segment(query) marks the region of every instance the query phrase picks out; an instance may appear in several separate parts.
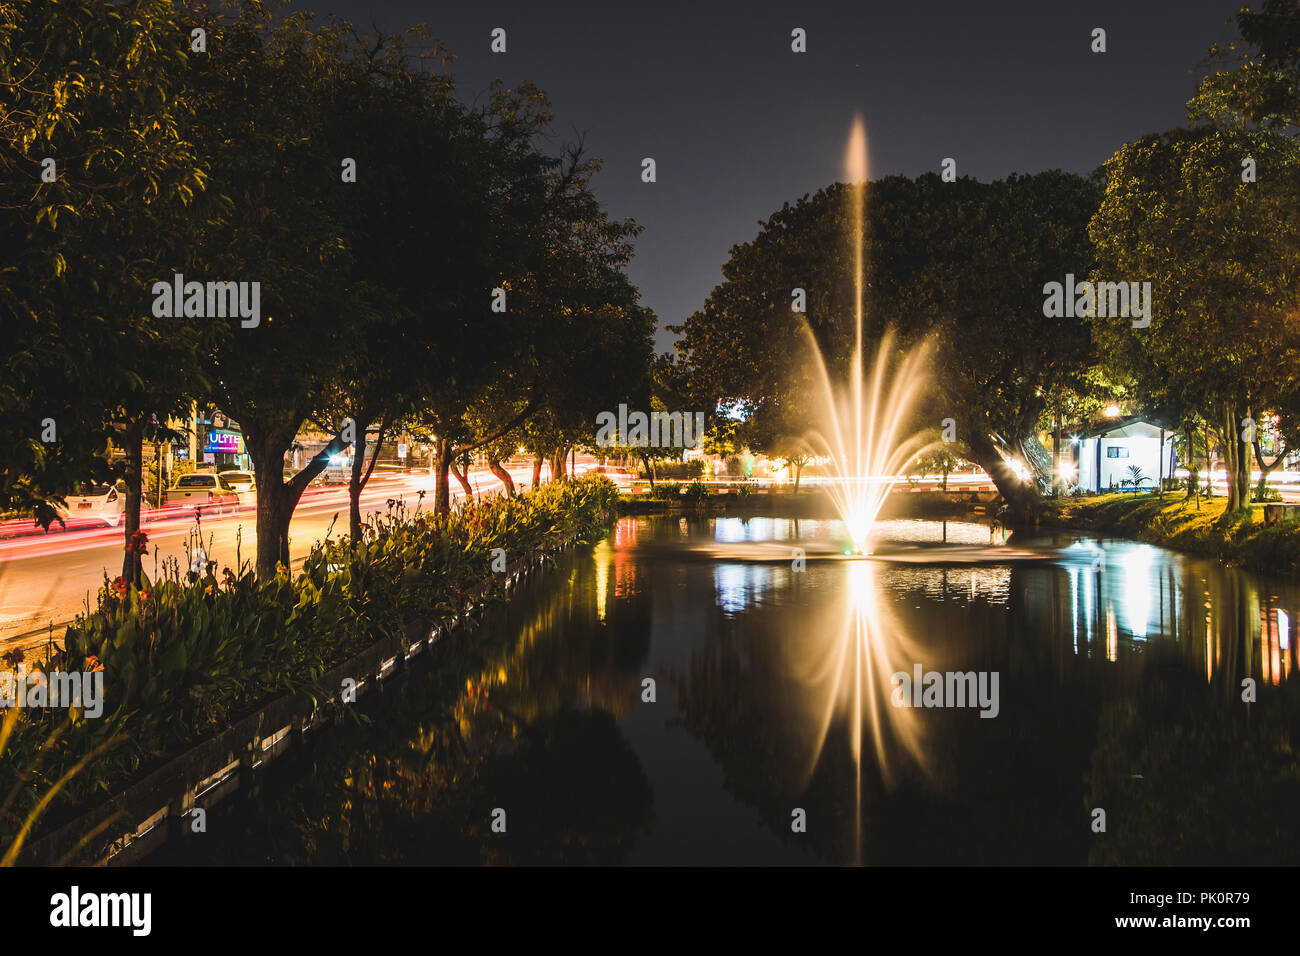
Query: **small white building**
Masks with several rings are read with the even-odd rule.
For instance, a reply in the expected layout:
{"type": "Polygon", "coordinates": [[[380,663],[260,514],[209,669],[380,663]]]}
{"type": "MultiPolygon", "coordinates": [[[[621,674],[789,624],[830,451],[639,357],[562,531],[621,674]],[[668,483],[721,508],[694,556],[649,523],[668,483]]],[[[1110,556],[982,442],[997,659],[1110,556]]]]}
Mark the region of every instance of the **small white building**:
{"type": "Polygon", "coordinates": [[[1174,446],[1174,433],[1142,418],[1129,418],[1116,421],[1081,433],[1072,440],[1072,451],[1079,487],[1086,491],[1101,492],[1133,488],[1133,466],[1139,469],[1137,487],[1152,489],[1157,488],[1161,479],[1172,477],[1177,461],[1174,446]]]}

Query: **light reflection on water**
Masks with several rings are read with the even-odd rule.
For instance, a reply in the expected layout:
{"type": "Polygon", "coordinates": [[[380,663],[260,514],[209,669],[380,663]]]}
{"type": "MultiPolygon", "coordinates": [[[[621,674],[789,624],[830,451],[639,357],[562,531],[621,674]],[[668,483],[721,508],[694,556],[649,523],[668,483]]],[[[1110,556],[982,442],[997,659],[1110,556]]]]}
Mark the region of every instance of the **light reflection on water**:
{"type": "MultiPolygon", "coordinates": [[[[691,517],[624,519],[591,553],[574,553],[496,615],[462,652],[375,700],[371,723],[323,737],[301,770],[268,780],[241,820],[219,823],[231,840],[190,842],[197,862],[492,863],[616,862],[648,864],[845,863],[1220,864],[1293,861],[1300,849],[1294,818],[1294,720],[1281,705],[1295,689],[1295,587],[1135,543],[1068,536],[1038,541],[1060,549],[1053,563],[935,567],[862,560],[754,563],[707,558],[709,548],[835,540],[836,522],[691,517]],[[922,669],[1000,673],[1000,712],[985,720],[973,709],[898,708],[889,701],[891,675],[922,669]],[[511,839],[490,833],[485,808],[511,807],[511,839]],[[1089,832],[1087,807],[1107,806],[1111,829],[1102,842],[1089,832]],[[808,832],[791,833],[792,808],[807,811],[808,832]],[[1258,703],[1242,703],[1242,680],[1259,683],[1258,703]],[[681,548],[649,551],[639,546],[672,541],[681,548]]],[[[988,546],[988,527],[959,522],[890,522],[889,536],[988,546]]]]}
{"type": "MultiPolygon", "coordinates": [[[[1062,543],[1058,567],[1068,578],[1069,612],[1066,619],[1073,651],[1089,659],[1097,654],[1112,662],[1149,640],[1204,641],[1207,679],[1214,672],[1217,650],[1223,650],[1225,580],[1242,573],[1223,569],[1212,584],[1204,573],[1187,575],[1185,558],[1144,543],[1079,537],[1062,543]],[[1198,611],[1188,613],[1191,600],[1198,611]]],[[[883,563],[872,577],[872,587],[900,595],[923,595],[930,599],[979,601],[1008,607],[1013,603],[1011,566],[931,567],[883,563]]],[[[1259,658],[1264,679],[1276,684],[1295,667],[1290,630],[1293,611],[1276,603],[1279,596],[1270,595],[1261,606],[1259,594],[1248,588],[1246,621],[1250,641],[1262,641],[1259,658]]],[[[783,541],[836,542],[845,537],[840,521],[722,517],[711,520],[712,540],[722,543],[783,541]]],[[[733,616],[773,598],[771,593],[784,588],[793,579],[768,565],[720,561],[713,566],[717,607],[733,616]]],[[[898,520],[879,522],[874,539],[893,542],[941,542],[987,545],[988,526],[974,522],[898,520]]],[[[1027,579],[1021,599],[1044,585],[1039,571],[1020,571],[1027,579]]],[[[850,595],[863,589],[851,579],[835,586],[850,595]]],[[[825,577],[809,569],[812,580],[825,577]]]]}
{"type": "MultiPolygon", "coordinates": [[[[972,656],[903,620],[895,607],[914,601],[959,605],[978,602],[1024,618],[1038,619],[1049,641],[1063,623],[1070,636],[1069,653],[1086,661],[1105,661],[1130,678],[1142,668],[1142,648],[1154,640],[1204,662],[1203,679],[1208,685],[1224,666],[1276,685],[1294,671],[1289,610],[1260,604],[1258,590],[1248,586],[1240,572],[1213,568],[1198,574],[1182,557],[1139,542],[1083,540],[1063,541],[1057,566],[1013,570],[1011,566],[941,567],[850,561],[800,574],[766,565],[720,561],[713,568],[716,604],[730,618],[758,612],[805,576],[813,588],[832,591],[832,601],[809,608],[806,632],[781,635],[785,666],[814,705],[803,735],[803,782],[810,784],[837,725],[841,726],[852,763],[853,808],[849,816],[853,862],[862,862],[861,820],[872,808],[863,806],[863,761],[869,761],[887,791],[896,784],[899,760],[927,778],[935,776],[933,725],[919,709],[888,705],[892,674],[910,672],[915,664],[926,670],[972,673],[972,656]],[[1062,571],[1068,580],[1068,605],[1062,606],[1059,582],[1062,571]]],[[[713,523],[713,539],[721,543],[838,539],[843,532],[831,522],[721,519],[713,523]]],[[[900,521],[882,527],[876,539],[984,544],[987,528],[973,523],[900,521]]],[[[972,632],[964,643],[978,642],[980,635],[972,632]]]]}

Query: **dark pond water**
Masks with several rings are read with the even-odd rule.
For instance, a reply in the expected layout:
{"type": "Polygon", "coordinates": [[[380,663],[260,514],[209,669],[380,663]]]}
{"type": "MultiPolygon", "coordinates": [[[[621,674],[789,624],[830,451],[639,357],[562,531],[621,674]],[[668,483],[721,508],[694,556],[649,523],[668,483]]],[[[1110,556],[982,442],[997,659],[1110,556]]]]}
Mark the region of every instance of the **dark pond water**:
{"type": "MultiPolygon", "coordinates": [[[[1300,588],[1140,544],[1066,536],[1010,542],[1058,548],[1051,562],[933,566],[866,560],[746,561],[745,547],[833,549],[841,537],[837,523],[772,519],[642,518],[622,520],[607,542],[566,559],[460,641],[454,653],[357,706],[364,722],[337,729],[266,768],[257,799],[229,801],[209,814],[208,830],[160,852],[153,863],[398,864],[624,863],[629,864],[1176,864],[1293,863],[1300,855],[1300,707],[1294,655],[1300,588]],[[894,675],[921,676],[914,690],[894,675]]],[[[989,545],[987,526],[902,520],[881,527],[885,540],[989,545]]]]}

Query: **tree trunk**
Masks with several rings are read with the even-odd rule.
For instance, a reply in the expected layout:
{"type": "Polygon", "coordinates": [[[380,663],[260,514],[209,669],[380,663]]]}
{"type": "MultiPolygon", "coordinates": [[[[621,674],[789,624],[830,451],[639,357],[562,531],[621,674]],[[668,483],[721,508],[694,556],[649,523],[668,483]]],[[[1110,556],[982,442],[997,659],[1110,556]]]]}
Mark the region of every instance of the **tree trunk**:
{"type": "Polygon", "coordinates": [[[1223,408],[1223,431],[1228,490],[1227,512],[1240,511],[1247,506],[1249,493],[1249,471],[1244,469],[1244,482],[1243,473],[1244,443],[1237,428],[1238,418],[1232,406],[1225,404],[1223,408]]]}
{"type": "Polygon", "coordinates": [[[1260,442],[1257,438],[1253,443],[1253,449],[1254,457],[1260,469],[1261,473],[1257,490],[1257,499],[1264,502],[1267,489],[1267,481],[1269,474],[1279,466],[1290,452],[1285,441],[1276,455],[1272,463],[1266,463],[1262,451],[1260,442]]]}
{"type": "Polygon", "coordinates": [[[449,473],[455,450],[448,438],[439,438],[437,443],[436,462],[435,495],[434,509],[437,513],[445,515],[450,513],[449,473]]]}
{"type": "Polygon", "coordinates": [[[988,435],[981,430],[969,429],[971,438],[968,443],[974,459],[989,475],[1016,519],[1023,520],[1034,520],[1044,511],[1044,503],[1038,491],[1036,482],[1028,483],[1022,481],[1005,461],[988,435]]]}
{"type": "MultiPolygon", "coordinates": [[[[1233,440],[1235,447],[1235,461],[1237,468],[1235,477],[1238,487],[1238,495],[1241,508],[1249,508],[1251,499],[1250,490],[1251,468],[1251,449],[1240,427],[1241,416],[1234,414],[1234,422],[1238,427],[1234,428],[1233,435],[1233,440]]],[[[1250,409],[1246,408],[1246,415],[1251,415],[1250,409]]]]}
{"type": "MultiPolygon", "coordinates": [[[[1060,449],[1062,433],[1062,423],[1059,409],[1055,409],[1054,414],[1052,461],[1052,494],[1054,498],[1059,497],[1063,489],[1063,483],[1060,477],[1061,470],[1060,463],[1060,449]]],[[[946,474],[945,476],[945,491],[946,489],[946,474]]]]}
{"type": "Polygon", "coordinates": [[[495,456],[489,456],[488,463],[491,473],[502,482],[507,497],[513,498],[516,494],[515,488],[511,474],[503,467],[500,460],[495,456]]]}
{"type": "Polygon", "coordinates": [[[1199,477],[1196,467],[1194,453],[1194,431],[1190,426],[1186,426],[1185,431],[1187,446],[1187,461],[1189,474],[1187,498],[1191,499],[1194,494],[1199,498],[1199,477]]]}
{"type": "Polygon", "coordinates": [[[449,465],[449,472],[455,477],[465,493],[466,497],[472,501],[474,494],[473,489],[467,477],[468,465],[463,472],[453,460],[449,465]]]}
{"type": "Polygon", "coordinates": [[[535,454],[533,465],[531,484],[533,490],[537,490],[540,486],[541,480],[541,473],[544,461],[543,455],[539,452],[535,454]]]}
{"type": "Polygon", "coordinates": [[[1234,460],[1235,443],[1233,439],[1233,416],[1230,408],[1225,404],[1220,410],[1219,430],[1222,438],[1226,477],[1227,491],[1227,500],[1226,511],[1231,512],[1236,510],[1240,507],[1235,480],[1236,468],[1234,460]]]}
{"type": "Polygon", "coordinates": [[[381,420],[368,467],[363,468],[366,448],[366,431],[364,427],[360,429],[356,443],[349,484],[349,519],[350,541],[355,545],[360,542],[362,533],[361,512],[359,498],[373,472],[384,436],[385,426],[381,420]]]}
{"type": "Polygon", "coordinates": [[[292,485],[282,481],[284,448],[276,441],[253,442],[246,435],[246,442],[258,479],[256,526],[257,534],[256,561],[256,575],[261,580],[268,580],[275,576],[277,564],[283,563],[287,568],[289,563],[287,532],[296,498],[292,493],[292,485]]]}
{"type": "Polygon", "coordinates": [[[354,547],[361,541],[361,516],[359,499],[364,483],[362,475],[366,449],[367,448],[365,422],[358,428],[354,449],[354,455],[351,466],[348,491],[349,495],[349,540],[354,547]]]}
{"type": "MultiPolygon", "coordinates": [[[[246,424],[245,440],[258,480],[256,528],[257,533],[256,574],[260,580],[268,580],[276,574],[278,563],[290,568],[288,532],[294,510],[308,484],[324,470],[330,457],[347,446],[338,435],[287,483],[282,480],[285,454],[292,443],[293,431],[271,431],[263,438],[252,424],[246,424]]],[[[247,421],[250,416],[241,416],[241,421],[247,421]]]]}
{"type": "Polygon", "coordinates": [[[794,493],[798,493],[801,477],[802,469],[804,466],[804,462],[800,461],[794,464],[795,470],[795,476],[793,489],[794,493]]]}
{"type": "Polygon", "coordinates": [[[1205,439],[1205,453],[1206,465],[1205,472],[1207,480],[1207,486],[1206,495],[1208,501],[1214,499],[1213,480],[1212,434],[1209,424],[1206,422],[1205,439]]]}
{"type": "Polygon", "coordinates": [[[551,461],[552,481],[563,480],[565,477],[565,472],[564,449],[557,447],[552,452],[551,461]]]}
{"type": "Polygon", "coordinates": [[[125,439],[126,462],[127,466],[125,475],[126,493],[123,527],[124,553],[122,575],[130,585],[137,586],[141,583],[142,565],[141,557],[132,548],[132,539],[140,527],[140,518],[143,472],[142,452],[143,438],[143,422],[138,421],[128,426],[125,439]]]}

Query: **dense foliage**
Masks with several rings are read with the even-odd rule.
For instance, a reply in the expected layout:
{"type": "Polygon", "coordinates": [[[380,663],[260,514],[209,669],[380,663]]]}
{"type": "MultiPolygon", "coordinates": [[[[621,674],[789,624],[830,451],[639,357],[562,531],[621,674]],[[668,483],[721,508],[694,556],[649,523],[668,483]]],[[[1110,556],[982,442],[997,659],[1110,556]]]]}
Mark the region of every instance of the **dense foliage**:
{"type": "Polygon", "coordinates": [[[94,749],[113,741],[87,770],[68,784],[60,800],[76,803],[129,777],[150,764],[290,690],[336,696],[340,689],[316,687],[320,675],[379,638],[399,634],[411,623],[434,627],[462,614],[468,603],[501,591],[502,573],[492,571],[493,549],[503,549],[508,562],[563,542],[593,541],[607,530],[617,498],[613,484],[601,476],[544,485],[541,490],[513,498],[499,497],[462,505],[449,514],[409,511],[400,504],[366,522],[360,548],[343,539],[317,544],[296,578],[284,570],[264,582],[245,569],[223,568],[201,557],[193,569],[170,568],[136,588],[120,578],[101,589],[96,607],[73,624],[43,670],[72,672],[94,667],[103,669],[106,703],[99,719],[76,714],[71,725],[61,727],[58,710],[13,709],[18,721],[0,761],[0,774],[20,780],[19,793],[0,817],[0,846],[66,767],[94,749]],[[24,772],[39,759],[47,737],[58,729],[57,750],[46,755],[37,774],[24,772]]]}
{"type": "MultiPolygon", "coordinates": [[[[318,24],[308,12],[283,15],[262,2],[117,0],[111,3],[0,3],[0,510],[18,509],[49,525],[55,503],[79,479],[127,478],[126,544],[138,528],[142,441],[170,437],[166,424],[185,417],[193,401],[220,408],[240,424],[258,479],[256,573],[265,580],[290,561],[287,531],[300,495],[336,452],[355,444],[349,531],[358,538],[366,445],[399,428],[437,443],[435,508],[449,510],[448,471],[477,448],[526,445],[557,460],[594,431],[595,414],[638,392],[650,372],[654,318],[625,274],[639,226],[610,218],[590,188],[599,163],[576,144],[553,145],[549,103],[536,87],[497,85],[471,105],[459,98],[445,50],[423,29],[366,35],[340,19],[318,24]],[[259,283],[259,315],[155,315],[153,284],[180,274],[186,281],[259,283]],[[309,421],[334,439],[297,473],[282,481],[286,454],[309,421]]],[[[142,571],[137,554],[126,548],[122,574],[134,584],[142,571]]]]}

